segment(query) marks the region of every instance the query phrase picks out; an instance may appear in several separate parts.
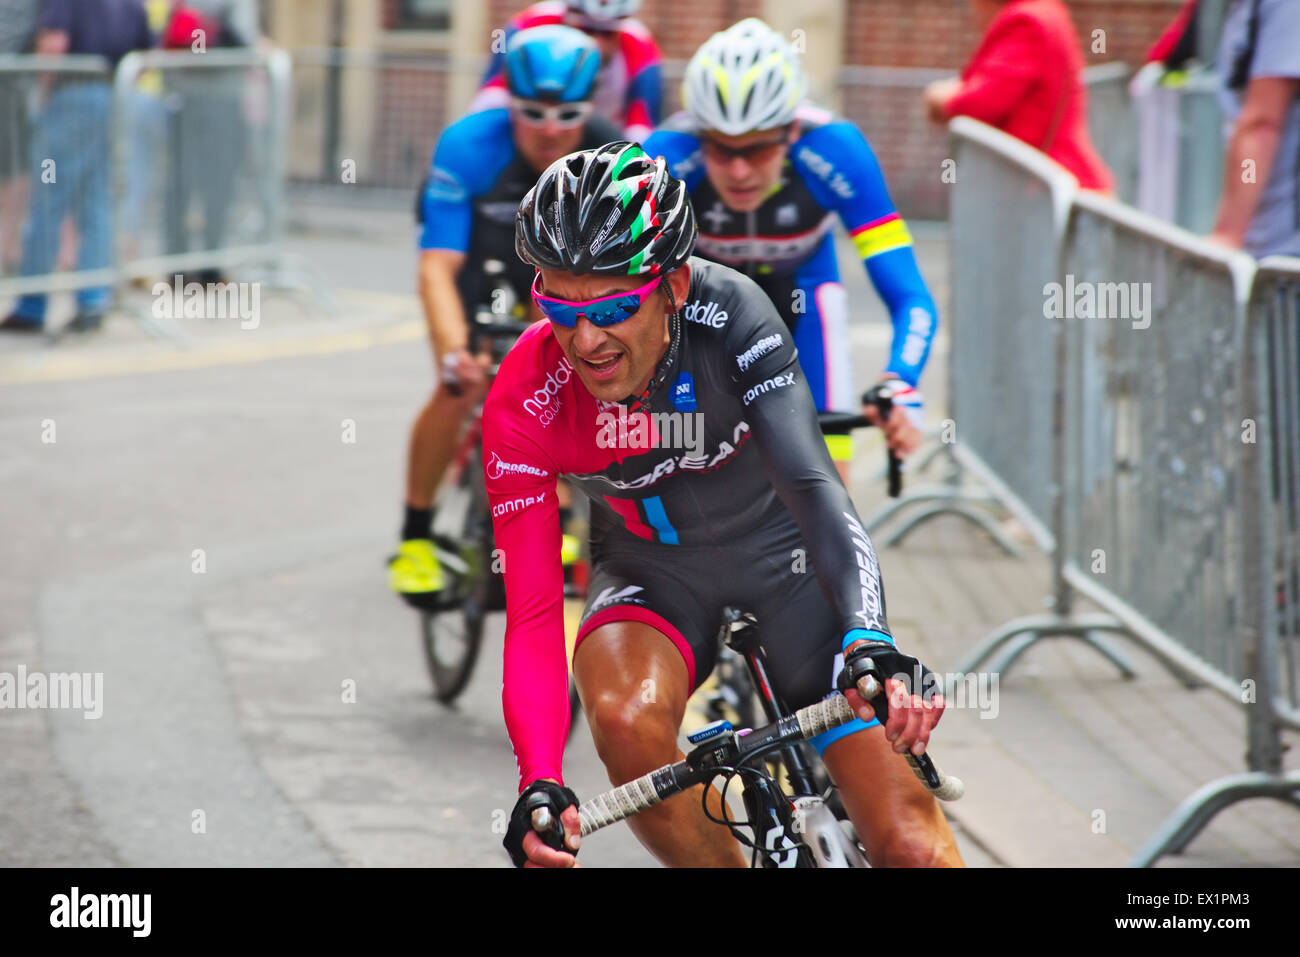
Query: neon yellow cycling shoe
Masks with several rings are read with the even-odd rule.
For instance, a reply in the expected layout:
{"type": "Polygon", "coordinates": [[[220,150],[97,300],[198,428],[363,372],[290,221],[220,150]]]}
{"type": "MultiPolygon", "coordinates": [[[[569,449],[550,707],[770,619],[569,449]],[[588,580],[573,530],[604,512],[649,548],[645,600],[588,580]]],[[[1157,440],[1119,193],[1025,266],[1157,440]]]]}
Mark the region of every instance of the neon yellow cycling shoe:
{"type": "Polygon", "coordinates": [[[561,547],[561,553],[562,565],[568,566],[573,564],[578,561],[581,556],[581,541],[575,536],[567,534],[562,534],[561,547]]]}
{"type": "Polygon", "coordinates": [[[389,559],[389,578],[391,589],[409,600],[431,597],[446,588],[446,578],[434,548],[433,542],[429,539],[412,539],[401,541],[398,554],[389,559]]]}

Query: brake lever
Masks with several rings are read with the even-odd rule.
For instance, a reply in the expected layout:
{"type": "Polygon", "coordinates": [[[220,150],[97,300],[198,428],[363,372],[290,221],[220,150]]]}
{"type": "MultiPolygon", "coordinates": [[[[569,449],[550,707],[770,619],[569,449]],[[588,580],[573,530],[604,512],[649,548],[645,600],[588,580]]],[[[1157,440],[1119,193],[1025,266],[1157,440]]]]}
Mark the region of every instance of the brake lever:
{"type": "Polygon", "coordinates": [[[558,815],[554,815],[548,796],[543,792],[537,792],[530,796],[527,803],[530,813],[530,821],[533,829],[547,846],[555,850],[573,854],[572,850],[565,845],[563,825],[558,815]]]}
{"type": "MultiPolygon", "coordinates": [[[[862,397],[863,404],[875,407],[880,418],[880,426],[883,432],[885,424],[892,415],[893,407],[893,391],[883,383],[879,383],[866,391],[862,397]]],[[[897,499],[901,493],[902,482],[901,471],[901,458],[886,444],[888,463],[888,496],[897,499]]]]}
{"type": "MultiPolygon", "coordinates": [[[[875,664],[873,659],[867,656],[845,664],[843,675],[840,682],[842,691],[852,686],[873,709],[882,726],[888,722],[889,714],[888,696],[884,684],[884,677],[875,664]]],[[[909,751],[905,756],[906,760],[921,777],[932,791],[941,789],[942,781],[938,771],[928,754],[914,755],[909,751]]]]}

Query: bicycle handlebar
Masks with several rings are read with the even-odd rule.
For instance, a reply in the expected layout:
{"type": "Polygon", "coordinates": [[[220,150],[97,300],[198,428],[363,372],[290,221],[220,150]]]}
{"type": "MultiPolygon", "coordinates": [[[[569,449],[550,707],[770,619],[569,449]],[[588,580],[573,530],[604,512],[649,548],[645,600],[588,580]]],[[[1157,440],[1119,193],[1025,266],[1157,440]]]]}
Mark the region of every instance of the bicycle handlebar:
{"type": "MultiPolygon", "coordinates": [[[[879,422],[873,422],[861,414],[841,412],[822,412],[818,414],[818,420],[823,434],[847,434],[856,429],[883,425],[893,412],[892,394],[882,384],[874,387],[862,395],[863,405],[874,406],[879,416],[879,422]]],[[[893,498],[900,497],[902,484],[901,471],[901,460],[887,445],[888,471],[888,495],[893,498]]]]}
{"type": "MultiPolygon", "coordinates": [[[[725,732],[717,738],[695,748],[683,761],[663,767],[589,799],[579,807],[582,836],[638,813],[713,777],[719,770],[743,764],[768,751],[809,738],[855,719],[856,714],[843,694],[836,694],[765,727],[746,733],[725,732]]],[[[959,779],[945,775],[925,755],[921,755],[934,771],[936,785],[928,780],[918,759],[908,753],[908,761],[914,773],[938,799],[948,801],[957,800],[964,792],[964,786],[959,779]]]]}
{"type": "MultiPolygon", "coordinates": [[[[507,342],[511,344],[527,329],[527,324],[514,321],[487,321],[476,319],[469,324],[470,331],[468,349],[472,353],[478,353],[483,339],[488,339],[493,347],[499,342],[507,342]]],[[[449,378],[444,364],[443,380],[449,393],[454,396],[460,396],[463,391],[459,382],[453,378],[449,378]]],[[[493,363],[486,371],[489,377],[495,376],[499,369],[499,363],[493,363]]]]}

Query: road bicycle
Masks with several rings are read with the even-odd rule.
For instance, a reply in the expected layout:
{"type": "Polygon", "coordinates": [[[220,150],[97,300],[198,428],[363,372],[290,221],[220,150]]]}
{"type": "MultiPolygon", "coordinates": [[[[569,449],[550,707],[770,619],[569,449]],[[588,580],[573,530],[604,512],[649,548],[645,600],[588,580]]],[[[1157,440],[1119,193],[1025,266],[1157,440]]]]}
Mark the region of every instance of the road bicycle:
{"type": "MultiPolygon", "coordinates": [[[[590,799],[579,807],[582,838],[698,785],[721,780],[722,817],[714,816],[707,805],[707,787],[701,799],[707,817],[728,829],[741,844],[751,849],[751,866],[770,868],[817,867],[867,867],[870,863],[843,810],[833,783],[823,786],[814,780],[807,739],[847,722],[856,716],[844,695],[840,693],[790,714],[769,689],[755,618],[733,607],[724,612],[725,640],[743,655],[755,684],[769,692],[764,697],[773,710],[771,723],[757,729],[735,728],[727,721],[716,721],[687,735],[694,748],[682,761],[665,766],[590,799]],[[729,787],[739,778],[746,818],[732,819],[727,801],[729,787]],[[774,755],[783,763],[785,776],[779,780],[767,766],[774,755]]],[[[872,705],[882,723],[888,720],[888,702],[884,692],[885,676],[869,656],[849,663],[841,674],[840,689],[854,687],[872,705]]],[[[903,755],[918,779],[941,801],[956,801],[965,793],[961,780],[943,773],[928,754],[919,756],[903,755]]],[[[552,814],[544,792],[530,798],[532,826],[549,846],[562,850],[562,827],[552,814]]]]}
{"type": "MultiPolygon", "coordinates": [[[[696,710],[712,721],[727,720],[737,727],[755,727],[763,717],[772,722],[777,718],[776,704],[770,694],[770,688],[754,680],[755,665],[747,660],[744,650],[747,641],[734,642],[728,638],[729,631],[738,627],[739,616],[753,623],[753,616],[744,616],[735,609],[729,609],[718,637],[718,657],[711,680],[699,693],[703,700],[696,710]]],[[[819,413],[819,426],[826,435],[844,435],[877,425],[858,413],[819,413]]],[[[892,395],[887,387],[881,384],[864,393],[863,403],[877,408],[879,422],[885,421],[892,412],[892,395]]],[[[901,492],[901,459],[886,446],[888,486],[889,496],[897,498],[901,492]]],[[[812,780],[824,791],[829,779],[819,759],[811,749],[804,749],[812,780]]],[[[772,761],[774,775],[783,773],[778,762],[772,761]]],[[[836,801],[834,809],[843,818],[842,810],[836,801]]]]}

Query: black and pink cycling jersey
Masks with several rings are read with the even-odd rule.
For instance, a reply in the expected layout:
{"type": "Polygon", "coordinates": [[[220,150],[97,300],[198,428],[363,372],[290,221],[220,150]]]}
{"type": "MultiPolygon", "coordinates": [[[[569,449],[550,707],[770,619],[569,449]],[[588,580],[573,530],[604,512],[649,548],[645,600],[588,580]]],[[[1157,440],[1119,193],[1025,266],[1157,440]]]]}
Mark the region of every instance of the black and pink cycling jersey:
{"type": "MultiPolygon", "coordinates": [[[[603,556],[616,556],[622,569],[643,560],[647,577],[665,563],[700,564],[703,556],[734,555],[729,565],[710,557],[692,584],[722,595],[731,579],[758,579],[757,563],[800,571],[798,550],[806,548],[806,580],[815,577],[832,656],[842,635],[856,628],[888,634],[883,589],[875,553],[828,453],[789,331],[767,296],[753,281],[731,268],[693,258],[678,347],[662,387],[640,411],[598,400],[588,392],[544,321],[529,328],[504,360],[484,407],[483,442],[486,481],[507,594],[503,705],[523,787],[540,777],[562,780],[561,759],[569,721],[557,478],[562,475],[591,500],[591,539],[595,580],[601,580],[603,556]]],[[[696,686],[703,679],[691,655],[704,624],[684,638],[673,625],[672,589],[664,582],[653,592],[662,607],[647,608],[639,585],[603,589],[591,597],[583,635],[595,617],[649,621],[681,647],[696,686]]],[[[824,683],[830,688],[829,658],[824,683]]]]}

